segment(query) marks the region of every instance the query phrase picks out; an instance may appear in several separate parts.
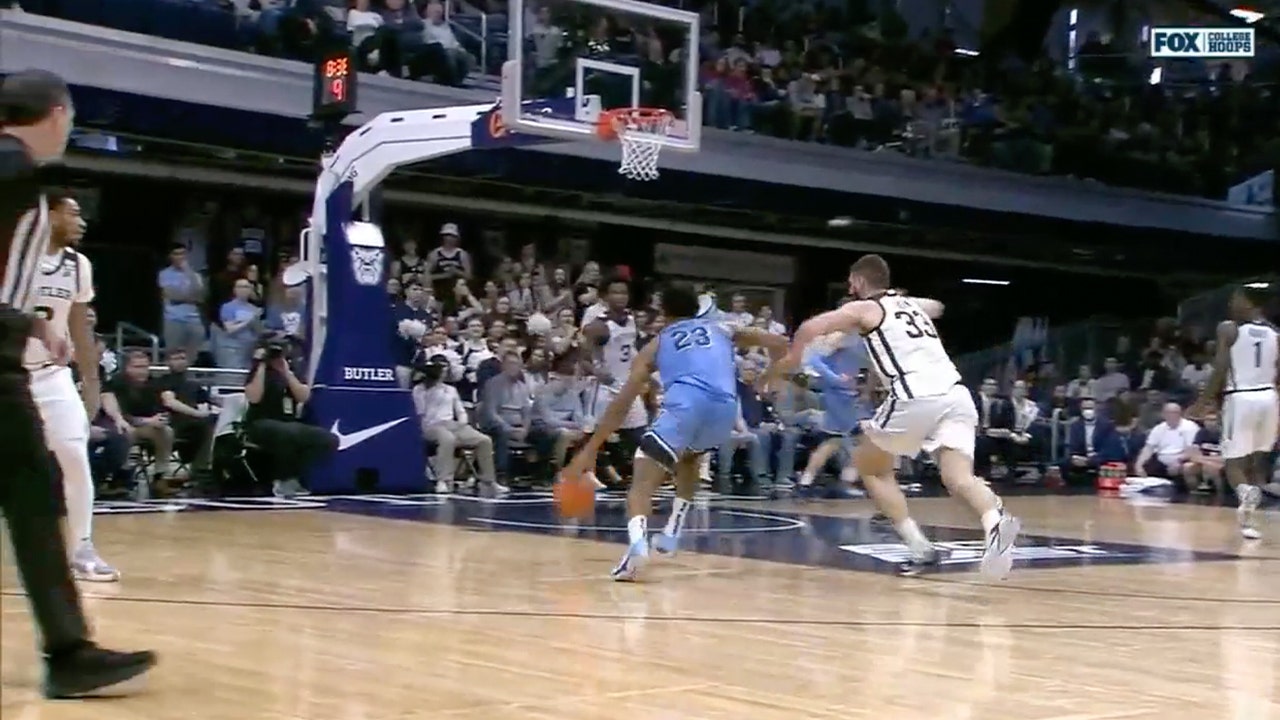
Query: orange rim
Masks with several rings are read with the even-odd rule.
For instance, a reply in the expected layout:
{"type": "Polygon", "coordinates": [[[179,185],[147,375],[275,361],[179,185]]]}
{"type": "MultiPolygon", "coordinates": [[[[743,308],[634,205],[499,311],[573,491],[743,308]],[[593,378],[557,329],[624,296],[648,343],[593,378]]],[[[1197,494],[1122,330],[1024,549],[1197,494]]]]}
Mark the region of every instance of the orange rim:
{"type": "Polygon", "coordinates": [[[619,129],[623,127],[629,122],[643,126],[651,126],[660,121],[668,121],[673,116],[670,111],[659,108],[624,108],[604,111],[600,114],[597,124],[597,132],[599,137],[605,140],[617,140],[619,129]]]}

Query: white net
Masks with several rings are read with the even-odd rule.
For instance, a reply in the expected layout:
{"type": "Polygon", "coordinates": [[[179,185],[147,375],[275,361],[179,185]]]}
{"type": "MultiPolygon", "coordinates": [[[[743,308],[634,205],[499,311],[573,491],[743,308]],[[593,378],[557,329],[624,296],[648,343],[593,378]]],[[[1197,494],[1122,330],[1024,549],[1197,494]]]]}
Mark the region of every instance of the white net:
{"type": "Polygon", "coordinates": [[[621,148],[621,161],[618,173],[633,180],[646,181],[656,180],[659,176],[658,159],[666,137],[673,123],[673,116],[666,112],[624,114],[613,118],[614,126],[621,148]]]}

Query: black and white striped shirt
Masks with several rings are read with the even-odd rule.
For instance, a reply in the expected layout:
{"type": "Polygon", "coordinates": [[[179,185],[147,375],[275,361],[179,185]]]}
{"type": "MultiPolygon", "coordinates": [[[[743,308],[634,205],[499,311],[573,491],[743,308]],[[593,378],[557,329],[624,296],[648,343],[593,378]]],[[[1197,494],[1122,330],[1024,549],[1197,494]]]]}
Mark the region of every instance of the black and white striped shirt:
{"type": "Polygon", "coordinates": [[[36,166],[23,142],[15,137],[0,135],[0,264],[0,301],[15,308],[22,308],[27,305],[42,260],[49,245],[51,230],[47,200],[41,192],[36,166]]]}
{"type": "Polygon", "coordinates": [[[42,260],[49,246],[51,231],[48,203],[40,188],[38,169],[24,143],[15,137],[0,134],[0,363],[8,367],[14,361],[20,362],[31,322],[20,313],[30,299],[42,260]]]}

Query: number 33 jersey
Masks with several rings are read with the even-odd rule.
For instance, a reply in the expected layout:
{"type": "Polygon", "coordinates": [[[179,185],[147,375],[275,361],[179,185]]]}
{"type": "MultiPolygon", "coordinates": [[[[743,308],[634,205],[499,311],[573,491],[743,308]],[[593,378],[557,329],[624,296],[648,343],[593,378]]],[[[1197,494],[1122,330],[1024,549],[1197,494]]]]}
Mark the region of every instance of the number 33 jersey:
{"type": "MultiPolygon", "coordinates": [[[[86,257],[72,249],[66,249],[46,256],[42,259],[38,273],[33,283],[34,287],[29,305],[26,309],[46,318],[55,336],[70,340],[68,322],[72,305],[76,303],[91,303],[94,298],[92,267],[90,262],[86,257]]],[[[55,361],[42,341],[29,339],[23,359],[26,367],[33,370],[50,365],[55,361]]]]}
{"type": "Polygon", "coordinates": [[[945,349],[931,320],[913,299],[890,292],[877,299],[884,311],[883,319],[878,327],[865,334],[869,355],[884,388],[894,397],[906,399],[944,395],[961,381],[961,376],[945,349]]]}

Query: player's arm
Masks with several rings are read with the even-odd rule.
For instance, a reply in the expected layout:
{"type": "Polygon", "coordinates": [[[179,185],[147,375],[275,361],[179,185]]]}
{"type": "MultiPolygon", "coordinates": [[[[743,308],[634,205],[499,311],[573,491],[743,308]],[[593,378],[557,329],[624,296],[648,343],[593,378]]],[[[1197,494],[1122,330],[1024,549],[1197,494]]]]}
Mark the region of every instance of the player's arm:
{"type": "Polygon", "coordinates": [[[740,348],[752,348],[757,347],[765,349],[768,353],[772,361],[777,361],[786,355],[788,350],[788,343],[785,337],[772,334],[758,328],[734,326],[732,330],[732,338],[736,346],[740,348]]]}
{"type": "Polygon", "coordinates": [[[604,318],[599,318],[586,323],[580,330],[581,335],[589,341],[586,345],[588,352],[584,352],[580,359],[584,372],[598,378],[607,383],[612,383],[614,379],[610,377],[600,362],[603,346],[608,342],[610,335],[608,324],[604,318]]]}
{"type": "Polygon", "coordinates": [[[602,318],[598,318],[587,323],[582,327],[581,332],[583,336],[590,339],[596,346],[602,346],[608,341],[610,334],[607,322],[602,318]]]}
{"type": "Polygon", "coordinates": [[[91,419],[96,417],[101,406],[101,381],[99,375],[97,344],[90,327],[87,303],[77,302],[71,305],[68,316],[68,330],[73,349],[75,364],[82,383],[82,394],[87,413],[91,419]]]}
{"type": "Polygon", "coordinates": [[[731,328],[732,337],[735,345],[741,348],[763,348],[768,352],[770,363],[756,383],[758,390],[767,391],[787,372],[794,369],[782,361],[787,355],[789,344],[785,337],[773,334],[757,328],[736,326],[731,328]]]}
{"type": "Polygon", "coordinates": [[[1275,383],[1277,390],[1280,390],[1280,335],[1277,335],[1277,351],[1276,374],[1275,383]]]}
{"type": "Polygon", "coordinates": [[[943,303],[935,299],[913,297],[911,298],[930,319],[935,320],[939,319],[943,314],[945,307],[943,303]]]}
{"type": "Polygon", "coordinates": [[[77,255],[78,293],[70,307],[67,318],[69,339],[72,344],[73,356],[82,385],[82,395],[88,417],[92,420],[98,415],[101,407],[101,383],[99,375],[99,360],[96,341],[88,317],[89,304],[94,300],[94,284],[92,267],[88,259],[81,255],[77,255]]]}
{"type": "Polygon", "coordinates": [[[883,319],[883,309],[877,301],[857,300],[845,304],[839,308],[811,318],[800,325],[793,338],[790,353],[784,362],[798,366],[806,347],[819,337],[836,332],[850,333],[854,332],[861,333],[877,327],[883,319]]]}
{"type": "Polygon", "coordinates": [[[620,389],[614,396],[605,411],[597,420],[596,429],[578,456],[593,458],[610,436],[617,432],[637,397],[641,395],[649,384],[649,379],[655,368],[655,359],[659,342],[651,342],[642,349],[634,360],[627,378],[620,389]]]}
{"type": "Polygon", "coordinates": [[[1203,392],[1195,405],[1199,416],[1221,397],[1230,368],[1230,349],[1238,337],[1238,327],[1233,321],[1222,321],[1217,328],[1217,345],[1212,372],[1203,392]]]}

